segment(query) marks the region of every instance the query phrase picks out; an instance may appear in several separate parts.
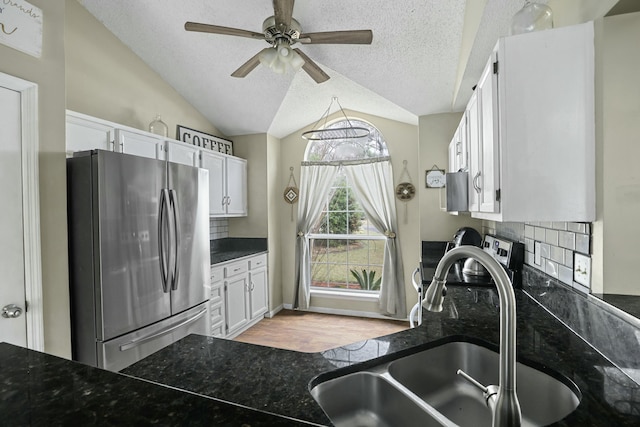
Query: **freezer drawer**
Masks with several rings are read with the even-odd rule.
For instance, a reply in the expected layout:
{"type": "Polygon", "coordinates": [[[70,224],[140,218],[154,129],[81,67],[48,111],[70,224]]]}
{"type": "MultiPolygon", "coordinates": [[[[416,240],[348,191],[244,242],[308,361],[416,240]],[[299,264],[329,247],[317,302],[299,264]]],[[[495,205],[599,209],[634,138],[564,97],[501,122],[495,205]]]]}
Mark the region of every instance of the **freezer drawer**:
{"type": "Polygon", "coordinates": [[[144,328],[103,343],[97,341],[98,367],[113,371],[118,371],[192,333],[204,335],[210,335],[210,320],[208,310],[208,301],[186,311],[144,328]]]}

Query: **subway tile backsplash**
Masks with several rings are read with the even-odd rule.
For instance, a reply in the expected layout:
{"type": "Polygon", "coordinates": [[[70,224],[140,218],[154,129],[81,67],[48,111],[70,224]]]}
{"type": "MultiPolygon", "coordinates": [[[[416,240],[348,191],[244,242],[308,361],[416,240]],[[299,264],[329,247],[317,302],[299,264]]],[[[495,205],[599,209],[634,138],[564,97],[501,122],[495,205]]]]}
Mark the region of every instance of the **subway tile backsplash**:
{"type": "Polygon", "coordinates": [[[496,235],[525,244],[525,263],[536,269],[553,277],[581,292],[588,293],[590,289],[573,281],[573,261],[575,252],[591,255],[591,223],[555,222],[505,223],[486,221],[483,224],[483,234],[496,234],[496,235]],[[540,251],[539,258],[541,264],[536,264],[536,246],[540,251]]]}
{"type": "Polygon", "coordinates": [[[225,218],[219,219],[221,218],[210,218],[210,240],[215,240],[229,237],[228,232],[228,220],[225,218]]]}

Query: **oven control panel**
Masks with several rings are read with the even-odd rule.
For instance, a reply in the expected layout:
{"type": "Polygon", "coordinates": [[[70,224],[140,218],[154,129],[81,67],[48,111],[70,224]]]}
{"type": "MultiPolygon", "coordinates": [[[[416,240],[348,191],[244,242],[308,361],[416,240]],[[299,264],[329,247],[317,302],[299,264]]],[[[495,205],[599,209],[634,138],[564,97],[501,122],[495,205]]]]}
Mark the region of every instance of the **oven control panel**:
{"type": "Polygon", "coordinates": [[[511,269],[521,269],[524,259],[524,246],[522,243],[514,242],[491,235],[488,234],[483,237],[482,249],[489,254],[501,264],[505,267],[511,269]]]}

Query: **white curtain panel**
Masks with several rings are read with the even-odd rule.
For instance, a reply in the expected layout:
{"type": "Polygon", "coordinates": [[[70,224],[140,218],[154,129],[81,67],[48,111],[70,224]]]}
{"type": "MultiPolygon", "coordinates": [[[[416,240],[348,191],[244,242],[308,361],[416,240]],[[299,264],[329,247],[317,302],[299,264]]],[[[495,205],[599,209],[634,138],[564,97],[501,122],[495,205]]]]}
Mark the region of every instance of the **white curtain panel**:
{"type": "Polygon", "coordinates": [[[310,300],[311,272],[311,257],[308,236],[313,226],[320,217],[324,203],[339,170],[339,165],[317,164],[310,164],[302,163],[301,168],[300,197],[298,208],[297,232],[296,247],[296,293],[293,308],[308,309],[310,300]]]}
{"type": "Polygon", "coordinates": [[[393,173],[390,161],[386,160],[369,163],[359,164],[344,164],[344,170],[348,178],[349,183],[367,218],[375,227],[387,237],[385,246],[380,297],[380,309],[383,314],[396,318],[407,318],[403,263],[398,239],[397,222],[393,182],[393,173]]]}

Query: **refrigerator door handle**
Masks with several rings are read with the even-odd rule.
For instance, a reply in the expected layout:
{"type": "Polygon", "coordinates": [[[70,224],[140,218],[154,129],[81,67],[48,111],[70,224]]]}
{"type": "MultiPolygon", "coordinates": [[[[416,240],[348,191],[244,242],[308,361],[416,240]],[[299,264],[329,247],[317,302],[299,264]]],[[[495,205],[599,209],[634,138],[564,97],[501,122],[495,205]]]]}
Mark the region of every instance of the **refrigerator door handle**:
{"type": "Polygon", "coordinates": [[[169,190],[169,198],[171,209],[173,215],[174,235],[173,243],[174,255],[174,264],[172,270],[171,289],[175,291],[178,287],[178,282],[180,259],[180,221],[177,197],[175,190],[169,190]]]}
{"type": "Polygon", "coordinates": [[[169,193],[167,189],[162,189],[161,191],[159,207],[158,236],[158,243],[161,277],[163,292],[165,293],[169,293],[168,278],[168,254],[165,247],[166,233],[166,217],[168,214],[168,205],[167,205],[169,193]]]}
{"type": "Polygon", "coordinates": [[[152,340],[172,332],[179,328],[194,322],[204,315],[207,311],[207,307],[204,307],[197,313],[193,316],[187,319],[176,324],[170,325],[163,329],[147,336],[141,337],[119,346],[120,351],[126,351],[138,346],[144,343],[152,340]]]}

